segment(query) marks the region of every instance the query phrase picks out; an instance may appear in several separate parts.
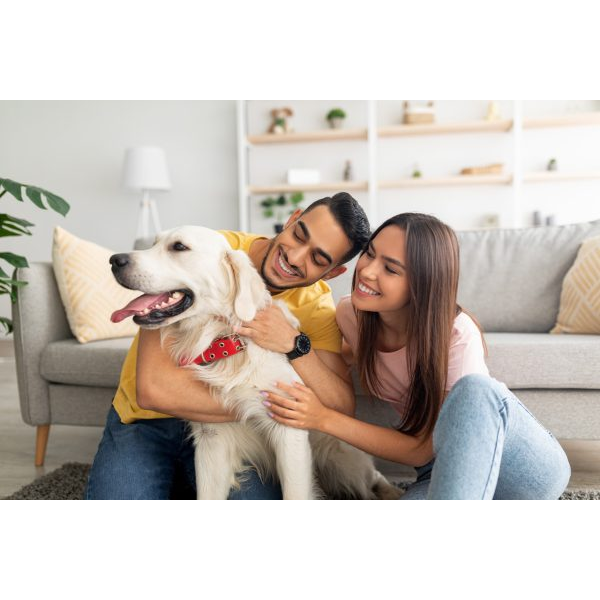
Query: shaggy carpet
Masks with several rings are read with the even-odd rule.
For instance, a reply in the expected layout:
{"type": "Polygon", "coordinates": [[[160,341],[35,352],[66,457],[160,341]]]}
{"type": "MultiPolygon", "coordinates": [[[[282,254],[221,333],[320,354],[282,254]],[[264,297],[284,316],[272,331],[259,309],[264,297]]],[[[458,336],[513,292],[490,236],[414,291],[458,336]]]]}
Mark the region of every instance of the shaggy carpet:
{"type": "MultiPolygon", "coordinates": [[[[59,468],[33,481],[5,499],[10,500],[78,500],[83,499],[88,473],[90,468],[90,464],[74,463],[67,463],[59,468]]],[[[577,490],[567,489],[560,499],[565,500],[600,500],[600,491],[594,490],[577,490]]],[[[397,486],[404,488],[409,484],[400,482],[397,486]]]]}

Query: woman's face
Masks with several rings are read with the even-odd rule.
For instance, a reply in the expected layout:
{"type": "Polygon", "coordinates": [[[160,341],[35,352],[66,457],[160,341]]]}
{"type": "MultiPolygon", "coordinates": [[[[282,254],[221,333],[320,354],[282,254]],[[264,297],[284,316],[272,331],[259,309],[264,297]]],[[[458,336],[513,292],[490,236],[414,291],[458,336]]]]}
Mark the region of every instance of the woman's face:
{"type": "Polygon", "coordinates": [[[406,266],[406,236],[405,231],[395,225],[390,225],[379,232],[377,236],[371,241],[366,251],[359,259],[356,266],[356,278],[355,287],[352,293],[352,303],[357,309],[370,312],[389,312],[401,310],[408,305],[410,296],[408,277],[406,266]]]}

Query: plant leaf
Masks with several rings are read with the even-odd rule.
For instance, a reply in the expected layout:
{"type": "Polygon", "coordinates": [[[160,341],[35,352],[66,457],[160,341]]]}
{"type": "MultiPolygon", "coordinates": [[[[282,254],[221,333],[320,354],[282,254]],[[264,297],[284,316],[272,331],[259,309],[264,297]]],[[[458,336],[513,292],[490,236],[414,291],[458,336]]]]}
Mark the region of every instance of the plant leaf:
{"type": "Polygon", "coordinates": [[[26,194],[31,201],[37,206],[41,209],[46,210],[46,208],[43,203],[41,196],[41,191],[37,188],[29,186],[26,186],[26,194]]]}
{"type": "Polygon", "coordinates": [[[25,257],[9,252],[2,252],[0,255],[0,259],[4,260],[13,266],[17,268],[22,268],[29,267],[28,261],[25,257]]]}
{"type": "Polygon", "coordinates": [[[34,226],[34,224],[26,220],[17,218],[10,215],[4,214],[0,214],[0,218],[2,217],[6,217],[6,219],[16,223],[20,225],[21,226],[29,227],[34,226]]]}
{"type": "Polygon", "coordinates": [[[70,209],[70,205],[62,198],[52,193],[45,190],[42,190],[47,200],[49,207],[63,216],[66,216],[70,209]]]}
{"type": "Polygon", "coordinates": [[[22,219],[17,218],[7,214],[0,214],[0,237],[27,235],[32,235],[28,228],[34,226],[34,224],[22,219]]]}
{"type": "Polygon", "coordinates": [[[11,298],[12,303],[16,303],[17,299],[17,288],[27,285],[27,282],[9,278],[0,277],[0,294],[4,294],[9,293],[11,298]]]}
{"type": "Polygon", "coordinates": [[[0,285],[4,285],[9,284],[12,286],[17,287],[22,287],[28,284],[26,283],[28,282],[18,280],[8,277],[2,277],[4,276],[0,277],[0,285]]]}
{"type": "Polygon", "coordinates": [[[5,190],[12,195],[19,201],[23,202],[21,190],[22,184],[16,182],[9,179],[0,179],[0,183],[5,190]]]}
{"type": "Polygon", "coordinates": [[[9,319],[4,317],[0,317],[0,325],[2,325],[5,329],[5,334],[7,335],[13,332],[13,324],[12,320],[9,319]]]}
{"type": "Polygon", "coordinates": [[[41,209],[46,210],[47,208],[43,202],[42,196],[44,196],[50,208],[63,216],[67,214],[70,209],[70,205],[61,197],[40,187],[24,184],[8,179],[4,179],[0,178],[0,185],[7,191],[20,201],[23,201],[21,188],[25,186],[25,191],[28,198],[37,206],[41,209]]]}

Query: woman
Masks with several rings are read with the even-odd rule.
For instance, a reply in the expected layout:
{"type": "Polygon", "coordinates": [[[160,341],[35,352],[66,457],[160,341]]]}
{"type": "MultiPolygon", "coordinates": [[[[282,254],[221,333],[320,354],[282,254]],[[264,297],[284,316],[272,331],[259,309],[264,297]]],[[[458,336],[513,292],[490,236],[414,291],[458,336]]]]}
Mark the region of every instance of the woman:
{"type": "Polygon", "coordinates": [[[459,255],[457,239],[452,229],[430,215],[404,213],[388,219],[375,231],[356,265],[351,296],[340,300],[336,317],[344,338],[344,356],[357,368],[363,387],[374,396],[391,402],[401,418],[398,430],[371,425],[325,407],[318,399],[318,391],[302,386],[278,385],[284,394],[264,393],[271,418],[289,426],[317,430],[333,435],[373,455],[417,467],[417,481],[409,487],[403,499],[557,499],[569,482],[570,468],[566,455],[552,434],[543,428],[506,386],[488,376],[482,335],[474,320],[457,305],[459,255]]]}

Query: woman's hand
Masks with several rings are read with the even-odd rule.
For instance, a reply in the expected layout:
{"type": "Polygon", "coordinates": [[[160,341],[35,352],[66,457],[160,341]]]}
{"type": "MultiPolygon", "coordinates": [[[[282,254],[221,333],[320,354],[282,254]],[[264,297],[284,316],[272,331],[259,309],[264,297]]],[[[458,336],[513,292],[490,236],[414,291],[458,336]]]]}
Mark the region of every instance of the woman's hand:
{"type": "Polygon", "coordinates": [[[263,402],[267,408],[269,415],[276,421],[282,424],[296,428],[322,431],[326,421],[335,411],[324,406],[312,389],[296,382],[292,386],[278,382],[274,385],[294,399],[290,399],[272,392],[260,392],[266,398],[263,402]]]}

